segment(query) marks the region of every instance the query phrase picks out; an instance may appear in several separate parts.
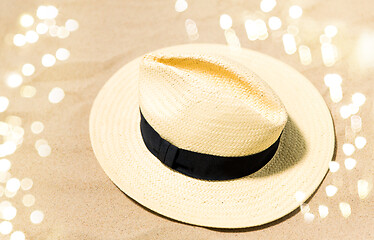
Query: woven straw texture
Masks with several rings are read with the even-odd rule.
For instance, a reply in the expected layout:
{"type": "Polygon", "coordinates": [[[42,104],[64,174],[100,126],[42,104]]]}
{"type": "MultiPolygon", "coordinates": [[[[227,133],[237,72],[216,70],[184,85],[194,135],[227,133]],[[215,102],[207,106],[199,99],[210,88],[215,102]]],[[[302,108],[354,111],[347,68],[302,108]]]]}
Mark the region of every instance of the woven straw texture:
{"type": "Polygon", "coordinates": [[[139,104],[143,114],[149,123],[162,137],[180,148],[201,153],[223,156],[245,156],[263,151],[277,140],[287,121],[286,111],[280,100],[268,85],[255,74],[240,64],[218,56],[200,54],[156,55],[152,54],[146,55],[140,64],[139,85],[139,104]]]}
{"type": "MultiPolygon", "coordinates": [[[[263,91],[271,104],[266,104],[265,109],[261,109],[259,116],[251,113],[248,109],[257,109],[255,105],[249,108],[243,95],[232,99],[232,94],[222,90],[231,102],[233,110],[225,109],[237,113],[240,123],[231,123],[231,132],[235,132],[242,122],[241,116],[255,116],[272,122],[271,129],[278,129],[282,124],[283,115],[270,117],[267,113],[278,111],[283,114],[282,105],[278,101],[278,96],[288,115],[277,153],[269,163],[257,172],[248,176],[232,180],[222,181],[210,181],[191,178],[168,168],[148,151],[142,140],[139,127],[139,103],[141,99],[139,93],[139,67],[142,57],[136,59],[121,68],[105,85],[99,93],[92,107],[90,118],[90,136],[95,154],[105,172],[116,185],[130,197],[146,207],[165,216],[184,222],[196,225],[223,228],[237,228],[261,225],[277,219],[296,209],[301,203],[295,199],[296,192],[305,193],[305,200],[312,194],[324,178],[333,155],[335,142],[333,125],[330,113],[323,99],[311,83],[293,68],[275,59],[257,52],[244,49],[232,50],[226,46],[209,44],[197,44],[176,46],[160,50],[151,55],[157,56],[161,51],[167,56],[185,54],[207,56],[224,55],[224,61],[236,62],[239,69],[242,65],[253,71],[266,82],[254,81],[254,92],[263,91]]],[[[226,149],[234,149],[227,155],[240,155],[245,153],[240,141],[226,149]]],[[[214,86],[215,91],[229,86],[240,95],[240,85],[214,86]]],[[[179,137],[174,137],[160,125],[158,128],[164,135],[177,141],[179,137]]],[[[204,150],[201,145],[179,142],[192,149],[204,150]]],[[[170,117],[148,112],[145,117],[156,116],[164,120],[170,117]]],[[[221,149],[216,148],[212,145],[207,152],[222,153],[221,149]]],[[[223,141],[233,137],[237,140],[241,140],[241,133],[237,132],[223,141]]],[[[147,88],[150,94],[158,94],[156,88],[147,88]]],[[[168,106],[169,112],[178,112],[172,106],[168,106]]],[[[142,104],[149,110],[148,105],[142,99],[142,104]]],[[[189,90],[187,81],[184,90],[189,90]]],[[[194,121],[188,118],[179,121],[194,121]]],[[[191,74],[191,79],[199,76],[191,74]]],[[[170,126],[175,131],[181,130],[170,126]]],[[[228,117],[225,123],[230,122],[228,117]]],[[[205,114],[213,114],[213,111],[205,114]]]]}

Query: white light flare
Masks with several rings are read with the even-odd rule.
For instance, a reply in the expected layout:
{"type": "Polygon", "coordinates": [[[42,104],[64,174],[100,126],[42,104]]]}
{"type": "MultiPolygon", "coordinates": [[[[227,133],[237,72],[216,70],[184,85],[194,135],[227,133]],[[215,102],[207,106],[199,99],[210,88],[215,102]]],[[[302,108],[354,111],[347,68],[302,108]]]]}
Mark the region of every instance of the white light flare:
{"type": "Polygon", "coordinates": [[[323,205],[319,205],[318,209],[320,216],[322,219],[327,217],[329,212],[329,210],[327,206],[323,205]]]}
{"type": "Polygon", "coordinates": [[[311,64],[312,60],[312,58],[311,51],[309,47],[304,45],[300,45],[302,46],[299,46],[299,54],[300,60],[303,65],[307,65],[311,64]]]}
{"type": "Polygon", "coordinates": [[[190,40],[197,40],[199,37],[198,29],[196,23],[196,22],[191,19],[186,19],[185,24],[186,31],[190,40]]]}
{"type": "Polygon", "coordinates": [[[360,131],[362,127],[362,121],[361,117],[357,115],[353,115],[352,117],[351,115],[351,127],[352,131],[356,133],[360,131]]]}
{"type": "Polygon", "coordinates": [[[12,88],[16,88],[20,86],[23,82],[23,79],[21,75],[17,73],[12,73],[10,74],[9,74],[6,80],[7,85],[12,88]]]}
{"type": "Polygon", "coordinates": [[[25,28],[32,26],[34,22],[34,18],[30,15],[29,14],[25,14],[21,16],[20,21],[21,26],[25,28]]]}
{"type": "Polygon", "coordinates": [[[55,6],[49,5],[51,6],[44,6],[42,5],[38,7],[36,14],[38,18],[42,20],[47,19],[53,19],[57,17],[59,11],[58,10],[55,6]]]}
{"type": "Polygon", "coordinates": [[[355,139],[355,144],[357,149],[361,149],[365,147],[363,146],[365,146],[367,142],[366,138],[361,136],[357,136],[355,139]]]}
{"type": "Polygon", "coordinates": [[[48,31],[48,26],[44,23],[38,23],[38,25],[36,27],[36,32],[41,35],[47,33],[48,31]]]}
{"type": "Polygon", "coordinates": [[[336,46],[330,43],[323,43],[321,46],[321,50],[323,62],[325,66],[329,67],[334,65],[336,62],[338,58],[338,52],[336,46]]]}
{"type": "Polygon", "coordinates": [[[281,28],[282,24],[282,23],[281,19],[275,16],[271,16],[273,17],[270,17],[268,21],[268,25],[271,30],[277,30],[281,28]]]}
{"type": "Polygon", "coordinates": [[[35,72],[35,68],[34,65],[30,64],[31,63],[27,63],[23,65],[22,68],[22,74],[25,76],[30,76],[35,72]]]}
{"type": "Polygon", "coordinates": [[[39,36],[35,31],[31,30],[29,30],[28,32],[27,30],[25,37],[26,37],[26,41],[29,43],[34,43],[38,41],[39,37],[39,36]]]}
{"type": "Polygon", "coordinates": [[[336,36],[336,35],[338,32],[338,30],[336,26],[332,25],[327,25],[324,30],[324,34],[325,33],[327,37],[331,38],[335,36],[336,36]]]}
{"type": "Polygon", "coordinates": [[[290,55],[294,54],[297,50],[295,38],[292,34],[286,33],[285,35],[284,33],[282,38],[285,52],[290,55]]]}
{"type": "Polygon", "coordinates": [[[232,27],[232,18],[227,14],[222,14],[220,17],[220,27],[224,30],[226,30],[232,27]]]}
{"type": "Polygon", "coordinates": [[[325,188],[327,196],[330,197],[334,196],[337,192],[338,190],[336,186],[332,185],[328,185],[327,187],[326,185],[326,190],[325,188]]]}
{"type": "Polygon", "coordinates": [[[258,36],[257,26],[255,22],[255,21],[249,19],[245,21],[245,27],[248,39],[252,41],[257,40],[258,36]]]}
{"type": "Polygon", "coordinates": [[[341,211],[341,213],[344,218],[348,218],[351,214],[351,208],[349,204],[345,202],[341,202],[340,204],[339,202],[339,207],[341,211]]]}
{"type": "Polygon", "coordinates": [[[354,93],[352,96],[352,103],[357,106],[360,107],[365,103],[366,99],[365,95],[361,93],[357,92],[358,93],[354,93]]]}
{"type": "Polygon", "coordinates": [[[16,34],[15,36],[14,34],[13,40],[13,44],[16,46],[20,47],[25,45],[26,43],[26,37],[24,35],[20,34],[16,34]]]}
{"type": "Polygon", "coordinates": [[[301,17],[303,13],[303,11],[301,7],[296,5],[294,5],[290,7],[289,10],[289,16],[294,19],[297,19],[301,17]]]}
{"type": "Polygon", "coordinates": [[[360,199],[365,199],[368,195],[370,191],[372,186],[370,186],[369,182],[365,180],[361,179],[359,180],[358,180],[357,184],[358,194],[360,199]]]}
{"type": "Polygon", "coordinates": [[[329,87],[330,92],[330,96],[331,100],[335,103],[337,103],[341,101],[343,97],[343,93],[341,85],[342,81],[341,75],[333,73],[335,74],[326,74],[324,78],[325,85],[329,87]]]}
{"type": "Polygon", "coordinates": [[[54,56],[50,54],[45,54],[44,56],[43,54],[42,61],[42,65],[46,67],[51,67],[56,63],[56,59],[55,56],[54,56]]]}
{"type": "Polygon", "coordinates": [[[356,58],[359,65],[362,69],[367,69],[373,67],[374,67],[374,31],[366,31],[361,34],[355,48],[356,58]]]}
{"type": "Polygon", "coordinates": [[[184,12],[188,7],[188,3],[184,0],[177,0],[175,4],[175,11],[180,12],[184,12]]]}
{"type": "Polygon", "coordinates": [[[61,61],[63,61],[67,60],[70,56],[70,51],[64,48],[59,48],[58,50],[57,48],[56,54],[56,58],[61,61]]]}
{"type": "Polygon", "coordinates": [[[329,164],[329,168],[331,172],[337,172],[339,170],[340,166],[340,164],[338,162],[334,161],[330,161],[329,164]]]}
{"type": "Polygon", "coordinates": [[[241,47],[240,41],[236,34],[236,32],[232,29],[229,29],[225,30],[225,37],[228,44],[230,48],[235,49],[237,49],[241,47]]]}
{"type": "Polygon", "coordinates": [[[9,100],[8,98],[4,96],[0,96],[0,113],[5,112],[7,109],[9,105],[9,100]]]}
{"type": "Polygon", "coordinates": [[[276,0],[262,0],[260,4],[260,8],[263,12],[267,13],[273,10],[277,3],[276,4],[276,0]]]}
{"type": "Polygon", "coordinates": [[[70,32],[76,31],[79,28],[79,24],[77,20],[72,19],[68,19],[65,23],[65,28],[70,32]]]}

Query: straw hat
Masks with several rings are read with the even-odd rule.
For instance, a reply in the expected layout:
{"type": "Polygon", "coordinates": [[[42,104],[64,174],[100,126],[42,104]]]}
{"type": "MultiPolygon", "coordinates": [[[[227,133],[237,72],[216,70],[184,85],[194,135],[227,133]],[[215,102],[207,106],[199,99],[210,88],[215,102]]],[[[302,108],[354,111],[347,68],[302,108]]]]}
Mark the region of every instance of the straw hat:
{"type": "Polygon", "coordinates": [[[247,49],[231,49],[225,45],[207,44],[191,44],[175,46],[159,50],[131,61],[114,74],[100,91],[93,105],[90,116],[90,136],[94,152],[104,171],[117,186],[130,197],[144,206],[160,214],[179,221],[196,225],[220,228],[239,228],[261,225],[280,218],[293,211],[315,191],[324,178],[334,152],[335,142],[333,122],[329,111],[322,97],[311,83],[293,68],[269,56],[247,49]]]}

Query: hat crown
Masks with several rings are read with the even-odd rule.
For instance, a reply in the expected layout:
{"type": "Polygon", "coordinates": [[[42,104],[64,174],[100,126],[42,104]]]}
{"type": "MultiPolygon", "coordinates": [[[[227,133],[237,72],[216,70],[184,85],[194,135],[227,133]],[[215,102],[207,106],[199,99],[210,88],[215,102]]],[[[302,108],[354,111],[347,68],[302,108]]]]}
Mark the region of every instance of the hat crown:
{"type": "Polygon", "coordinates": [[[285,107],[269,85],[258,76],[244,66],[221,56],[197,54],[158,54],[146,54],[140,63],[139,76],[139,104],[143,114],[150,125],[158,132],[160,136],[179,148],[200,153],[222,156],[244,156],[261,152],[273,144],[279,137],[287,121],[287,115],[285,107]]]}

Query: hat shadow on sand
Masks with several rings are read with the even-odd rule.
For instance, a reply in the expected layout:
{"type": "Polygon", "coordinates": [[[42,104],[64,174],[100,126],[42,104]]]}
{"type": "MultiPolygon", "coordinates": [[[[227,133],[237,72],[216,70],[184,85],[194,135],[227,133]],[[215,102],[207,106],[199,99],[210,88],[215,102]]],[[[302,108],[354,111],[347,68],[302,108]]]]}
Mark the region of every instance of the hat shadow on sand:
{"type": "MultiPolygon", "coordinates": [[[[173,222],[180,223],[194,227],[200,227],[208,229],[213,231],[224,232],[250,232],[260,230],[276,225],[285,221],[297,214],[300,210],[300,208],[297,208],[291,212],[280,218],[268,223],[261,225],[243,228],[231,229],[233,228],[219,228],[200,226],[195,225],[179,221],[160,214],[142,205],[133,199],[125,193],[126,196],[134,203],[147,211],[152,213],[162,218],[169,220],[173,222]]],[[[306,151],[306,144],[305,140],[296,124],[291,120],[293,119],[289,118],[288,119],[286,126],[290,128],[294,133],[294,139],[298,141],[299,146],[304,150],[300,151],[291,151],[292,157],[293,160],[288,162],[285,164],[281,163],[279,168],[275,171],[265,171],[255,177],[263,177],[283,171],[288,168],[291,167],[301,160],[304,155],[306,151]]],[[[327,172],[319,185],[313,193],[304,203],[309,203],[320,187],[327,174],[327,172]]],[[[292,149],[294,147],[294,142],[285,142],[284,147],[292,149]]],[[[335,146],[332,160],[335,160],[336,154],[337,149],[335,144],[335,146]]],[[[336,134],[334,131],[334,137],[336,142],[336,134]]]]}
{"type": "Polygon", "coordinates": [[[307,147],[305,139],[301,132],[299,128],[292,119],[293,118],[288,117],[288,120],[284,128],[287,129],[287,139],[283,139],[283,142],[278,146],[287,150],[287,161],[281,161],[280,157],[270,160],[264,167],[258,171],[254,173],[249,176],[251,178],[255,178],[266,177],[277,173],[282,172],[288,168],[289,168],[296,164],[303,158],[307,150],[307,147]],[[296,147],[298,151],[293,151],[296,147]]]}

